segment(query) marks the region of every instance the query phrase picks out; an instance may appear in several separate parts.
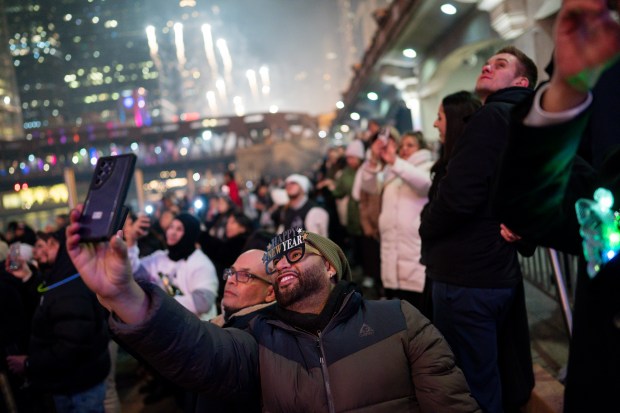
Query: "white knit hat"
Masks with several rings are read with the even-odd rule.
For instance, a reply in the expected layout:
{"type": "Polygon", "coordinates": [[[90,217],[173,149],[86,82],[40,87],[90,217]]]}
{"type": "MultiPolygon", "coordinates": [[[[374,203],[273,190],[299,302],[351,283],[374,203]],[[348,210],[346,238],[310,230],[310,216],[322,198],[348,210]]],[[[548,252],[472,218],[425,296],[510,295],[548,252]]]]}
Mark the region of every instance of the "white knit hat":
{"type": "Polygon", "coordinates": [[[358,158],[359,159],[364,159],[364,146],[361,140],[357,139],[349,143],[347,147],[345,152],[345,156],[349,156],[358,158]]]}
{"type": "Polygon", "coordinates": [[[305,176],[300,174],[292,174],[286,178],[285,183],[289,183],[292,182],[298,184],[303,191],[307,194],[310,190],[312,185],[308,177],[305,176]]]}

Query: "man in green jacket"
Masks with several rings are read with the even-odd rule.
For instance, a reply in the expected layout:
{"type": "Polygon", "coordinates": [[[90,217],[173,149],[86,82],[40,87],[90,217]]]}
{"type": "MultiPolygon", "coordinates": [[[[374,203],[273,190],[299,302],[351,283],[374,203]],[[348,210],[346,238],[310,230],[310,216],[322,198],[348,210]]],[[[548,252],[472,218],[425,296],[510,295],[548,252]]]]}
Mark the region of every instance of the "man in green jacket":
{"type": "Polygon", "coordinates": [[[250,320],[247,331],[204,323],[157,289],[137,284],[133,279],[128,266],[126,249],[120,236],[113,237],[110,243],[96,245],[79,243],[79,208],[71,213],[67,245],[73,260],[87,284],[114,314],[109,321],[113,332],[167,377],[184,387],[223,398],[243,398],[260,387],[264,412],[308,411],[337,412],[355,411],[360,412],[480,412],[449,347],[439,332],[410,304],[395,300],[365,301],[350,282],[350,268],[342,250],[329,239],[300,229],[290,229],[274,237],[262,259],[274,285],[277,303],[250,320]]]}

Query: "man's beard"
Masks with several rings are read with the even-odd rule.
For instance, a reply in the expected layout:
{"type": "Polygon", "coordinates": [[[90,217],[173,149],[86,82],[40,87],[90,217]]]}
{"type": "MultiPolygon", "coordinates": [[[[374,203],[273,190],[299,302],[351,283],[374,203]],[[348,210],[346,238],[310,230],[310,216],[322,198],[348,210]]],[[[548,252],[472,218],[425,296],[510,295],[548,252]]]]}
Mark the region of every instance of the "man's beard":
{"type": "Polygon", "coordinates": [[[298,273],[297,284],[289,287],[284,291],[280,291],[278,284],[273,285],[277,303],[281,306],[285,308],[299,301],[305,297],[316,293],[322,290],[326,281],[325,274],[325,269],[321,262],[307,269],[304,274],[298,273]]]}
{"type": "Polygon", "coordinates": [[[303,192],[299,191],[293,194],[287,194],[289,198],[290,201],[299,199],[302,195],[302,193],[303,192]]]}

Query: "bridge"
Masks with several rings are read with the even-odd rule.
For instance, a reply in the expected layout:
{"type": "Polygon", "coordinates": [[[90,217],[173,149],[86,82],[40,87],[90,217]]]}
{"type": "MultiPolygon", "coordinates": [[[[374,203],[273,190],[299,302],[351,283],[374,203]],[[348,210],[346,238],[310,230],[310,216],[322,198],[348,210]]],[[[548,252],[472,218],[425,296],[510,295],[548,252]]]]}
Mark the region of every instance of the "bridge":
{"type": "MultiPolygon", "coordinates": [[[[325,139],[320,139],[318,119],[307,114],[279,112],[191,120],[138,127],[105,124],[29,130],[23,140],[0,142],[0,195],[2,199],[0,219],[16,218],[24,212],[46,210],[66,206],[71,197],[71,188],[65,188],[67,195],[57,193],[72,179],[76,184],[75,195],[79,200],[85,196],[94,166],[98,157],[133,152],[139,157],[136,167],[141,179],[137,184],[142,186],[142,191],[161,192],[168,187],[162,183],[174,178],[177,185],[189,184],[198,190],[218,185],[222,172],[233,169],[239,181],[255,180],[264,175],[283,176],[292,172],[308,171],[324,155],[325,139]],[[153,180],[160,181],[161,185],[148,184],[153,180]]],[[[140,199],[139,191],[131,192],[128,197],[140,199]]]]}

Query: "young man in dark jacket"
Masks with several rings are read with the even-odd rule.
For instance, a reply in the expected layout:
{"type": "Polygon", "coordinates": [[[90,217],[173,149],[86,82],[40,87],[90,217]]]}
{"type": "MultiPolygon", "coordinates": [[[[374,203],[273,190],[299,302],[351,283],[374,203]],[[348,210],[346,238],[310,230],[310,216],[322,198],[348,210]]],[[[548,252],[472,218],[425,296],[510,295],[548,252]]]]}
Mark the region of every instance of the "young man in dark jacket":
{"type": "Polygon", "coordinates": [[[502,164],[500,190],[497,197],[505,224],[519,235],[535,240],[540,244],[580,256],[573,315],[573,324],[567,372],[564,405],[565,413],[606,411],[616,403],[620,390],[620,246],[620,223],[612,211],[617,211],[620,198],[620,84],[620,26],[606,6],[619,3],[600,0],[565,0],[556,20],[554,66],[550,82],[539,88],[535,97],[516,108],[511,137],[502,164]],[[613,206],[594,202],[593,195],[598,188],[605,188],[616,198],[613,206]],[[585,214],[584,199],[591,200],[594,209],[585,214]],[[579,222],[576,205],[579,199],[580,215],[588,218],[579,222]],[[616,54],[616,61],[608,60],[616,54]],[[601,212],[608,207],[606,215],[601,212]]]}
{"type": "Polygon", "coordinates": [[[115,333],[170,378],[182,385],[223,398],[243,398],[260,388],[264,412],[307,411],[344,412],[400,412],[423,411],[480,412],[449,347],[439,332],[410,304],[396,300],[365,301],[349,282],[350,268],[342,250],[327,238],[300,230],[288,230],[273,239],[263,259],[273,280],[277,303],[270,312],[261,312],[249,322],[248,331],[202,323],[156,288],[142,287],[135,282],[127,268],[127,252],[120,237],[114,237],[108,245],[79,244],[79,209],[72,212],[72,223],[68,229],[68,248],[84,279],[116,316],[111,325],[115,333]]]}
{"type": "MultiPolygon", "coordinates": [[[[110,359],[108,349],[109,336],[104,311],[93,293],[86,286],[80,277],[67,254],[64,228],[49,234],[40,232],[37,236],[37,244],[43,244],[37,258],[39,265],[47,266],[42,275],[43,282],[38,289],[41,294],[41,299],[32,319],[30,340],[27,354],[9,355],[6,360],[13,373],[24,375],[35,389],[51,394],[57,413],[81,411],[98,412],[104,413],[105,380],[110,370],[110,359]]],[[[18,271],[21,278],[27,278],[31,270],[25,262],[18,271]]]]}
{"type": "Polygon", "coordinates": [[[523,405],[528,399],[534,383],[522,280],[515,243],[506,242],[500,233],[500,222],[492,206],[494,188],[500,156],[508,138],[510,112],[514,105],[531,95],[537,79],[537,69],[531,59],[514,47],[507,47],[499,51],[486,62],[476,83],[476,91],[484,105],[471,116],[461,138],[456,142],[446,173],[439,183],[437,194],[426,207],[422,215],[420,230],[422,241],[422,261],[426,266],[427,276],[433,280],[433,320],[452,348],[472,390],[474,396],[485,412],[503,412],[505,407],[523,405]],[[505,359],[522,371],[506,373],[499,362],[505,359]],[[523,377],[522,381],[508,382],[516,377],[523,377]]]}

